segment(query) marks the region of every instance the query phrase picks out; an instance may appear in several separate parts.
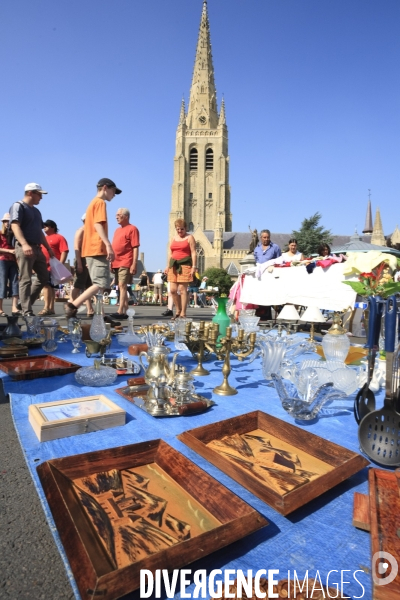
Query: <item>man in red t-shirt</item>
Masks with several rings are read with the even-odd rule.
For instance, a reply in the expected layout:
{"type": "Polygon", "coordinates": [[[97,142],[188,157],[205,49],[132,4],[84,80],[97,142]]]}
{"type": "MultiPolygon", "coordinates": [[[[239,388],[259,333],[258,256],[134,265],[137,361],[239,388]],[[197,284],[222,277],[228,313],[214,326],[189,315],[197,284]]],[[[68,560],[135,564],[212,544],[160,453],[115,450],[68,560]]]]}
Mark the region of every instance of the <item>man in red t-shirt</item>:
{"type": "Polygon", "coordinates": [[[126,312],[128,305],[128,301],[127,286],[132,283],[132,278],[136,273],[137,268],[138,250],[140,243],[138,229],[129,223],[130,213],[128,209],[124,208],[118,208],[116,215],[116,219],[120,227],[115,231],[112,244],[115,257],[112,263],[112,268],[115,274],[115,282],[119,285],[120,295],[119,308],[118,312],[110,316],[121,319],[128,319],[126,312]]]}
{"type": "MultiPolygon", "coordinates": [[[[57,225],[53,220],[49,219],[43,223],[46,239],[55,256],[60,262],[64,264],[67,258],[69,250],[66,239],[58,233],[57,225]]],[[[43,288],[43,292],[45,304],[44,308],[37,315],[55,315],[54,307],[55,297],[55,289],[50,279],[50,257],[46,248],[42,244],[41,248],[45,256],[49,274],[49,284],[43,288]]]]}

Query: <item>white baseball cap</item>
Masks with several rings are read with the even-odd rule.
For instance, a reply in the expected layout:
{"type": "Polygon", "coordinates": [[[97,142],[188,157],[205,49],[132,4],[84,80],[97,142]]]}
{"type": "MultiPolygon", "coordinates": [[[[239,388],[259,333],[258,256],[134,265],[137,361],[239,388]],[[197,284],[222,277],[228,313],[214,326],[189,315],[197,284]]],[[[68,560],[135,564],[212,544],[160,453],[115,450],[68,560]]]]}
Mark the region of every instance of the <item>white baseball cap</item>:
{"type": "Polygon", "coordinates": [[[5,213],[2,219],[2,222],[7,221],[11,220],[10,219],[10,215],[9,213],[5,213]]]}
{"type": "Polygon", "coordinates": [[[30,191],[34,191],[39,192],[43,194],[47,194],[48,192],[43,190],[41,186],[39,184],[35,183],[28,183],[25,187],[25,192],[30,191]]]}

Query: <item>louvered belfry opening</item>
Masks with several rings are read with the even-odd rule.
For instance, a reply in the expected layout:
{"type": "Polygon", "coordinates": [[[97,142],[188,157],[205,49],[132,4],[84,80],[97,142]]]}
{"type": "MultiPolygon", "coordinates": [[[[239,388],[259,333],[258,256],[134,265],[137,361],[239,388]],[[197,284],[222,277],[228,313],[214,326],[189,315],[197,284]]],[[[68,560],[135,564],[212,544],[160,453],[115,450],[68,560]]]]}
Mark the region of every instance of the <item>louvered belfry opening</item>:
{"type": "Polygon", "coordinates": [[[198,168],[198,152],[196,148],[192,148],[190,151],[190,170],[197,170],[198,168]]]}
{"type": "Polygon", "coordinates": [[[209,147],[206,151],[206,170],[208,171],[212,171],[213,169],[213,150],[210,148],[209,147]]]}

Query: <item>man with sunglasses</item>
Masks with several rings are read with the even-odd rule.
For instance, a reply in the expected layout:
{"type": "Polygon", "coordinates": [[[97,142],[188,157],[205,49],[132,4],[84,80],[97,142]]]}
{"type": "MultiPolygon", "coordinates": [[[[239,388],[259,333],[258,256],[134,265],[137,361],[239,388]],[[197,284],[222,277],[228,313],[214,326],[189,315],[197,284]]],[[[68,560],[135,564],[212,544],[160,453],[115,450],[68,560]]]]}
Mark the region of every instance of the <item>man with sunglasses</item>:
{"type": "Polygon", "coordinates": [[[46,259],[41,249],[42,243],[51,257],[55,256],[50,247],[42,230],[43,226],[42,215],[36,207],[40,202],[43,194],[47,194],[38,183],[30,183],[25,186],[25,194],[22,200],[13,204],[10,209],[10,226],[15,238],[15,255],[17,260],[20,276],[19,289],[20,302],[24,316],[33,315],[32,306],[39,296],[42,289],[48,282],[48,275],[46,259]],[[36,272],[36,279],[32,281],[32,271],[36,272]]]}

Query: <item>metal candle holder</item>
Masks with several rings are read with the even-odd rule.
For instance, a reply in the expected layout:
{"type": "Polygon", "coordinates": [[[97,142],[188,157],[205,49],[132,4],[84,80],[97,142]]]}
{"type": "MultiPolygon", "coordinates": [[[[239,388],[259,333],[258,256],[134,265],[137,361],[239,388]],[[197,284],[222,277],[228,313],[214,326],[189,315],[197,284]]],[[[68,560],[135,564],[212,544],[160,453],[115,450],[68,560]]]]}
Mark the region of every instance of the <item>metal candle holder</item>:
{"type": "Polygon", "coordinates": [[[252,332],[246,335],[243,329],[239,329],[237,338],[232,338],[232,327],[227,327],[226,336],[221,339],[222,351],[216,351],[217,355],[225,355],[224,363],[222,368],[223,382],[212,391],[216,394],[226,396],[235,395],[238,393],[236,389],[231,386],[228,381],[228,378],[231,371],[230,358],[231,353],[240,360],[242,360],[250,355],[254,351],[256,339],[256,332],[252,332]]]}
{"type": "Polygon", "coordinates": [[[206,324],[201,320],[198,331],[192,330],[192,322],[187,322],[185,326],[185,343],[192,354],[198,361],[197,367],[195,367],[190,373],[197,376],[205,376],[209,375],[209,371],[204,368],[203,364],[205,353],[215,352],[215,346],[219,333],[219,328],[217,323],[206,324]]]}

